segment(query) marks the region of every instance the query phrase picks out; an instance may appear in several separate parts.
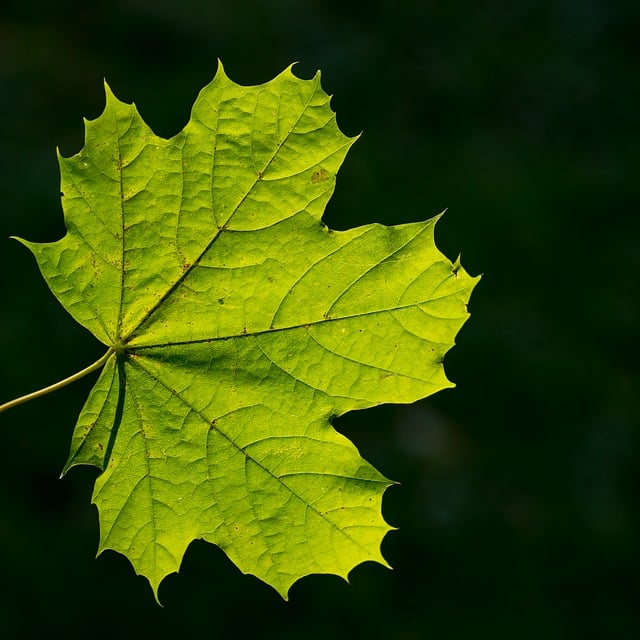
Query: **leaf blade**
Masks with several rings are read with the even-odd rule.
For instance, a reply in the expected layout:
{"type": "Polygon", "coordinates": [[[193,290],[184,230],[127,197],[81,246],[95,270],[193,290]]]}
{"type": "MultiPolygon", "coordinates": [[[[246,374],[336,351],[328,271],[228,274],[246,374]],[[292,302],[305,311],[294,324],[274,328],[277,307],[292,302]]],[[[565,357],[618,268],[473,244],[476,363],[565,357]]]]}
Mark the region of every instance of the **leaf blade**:
{"type": "Polygon", "coordinates": [[[53,244],[28,243],[50,288],[73,317],[114,350],[80,415],[64,472],[76,464],[93,464],[102,470],[92,495],[101,519],[100,551],[111,548],[128,556],[136,572],[147,577],[156,596],[163,577],[178,570],[190,540],[203,539],[220,546],[241,571],[258,576],[286,598],[292,583],[309,573],[334,573],[345,578],[354,566],[369,559],[386,565],[379,546],[390,527],[381,516],[382,495],[391,482],[363,460],[355,446],[331,427],[333,416],[387,402],[412,402],[451,385],[441,363],[468,314],[466,304],[477,280],[446,258],[434,245],[436,219],[392,227],[369,225],[337,233],[322,225],[321,214],[334,189],[336,173],[355,139],[342,135],[318,77],[301,81],[288,69],[266,84],[246,88],[231,82],[220,65],[214,80],[200,92],[185,130],[167,141],[154,135],[133,106],[120,102],[106,86],[106,108],[99,118],[88,123],[84,149],[61,163],[67,235],[53,244]]]}

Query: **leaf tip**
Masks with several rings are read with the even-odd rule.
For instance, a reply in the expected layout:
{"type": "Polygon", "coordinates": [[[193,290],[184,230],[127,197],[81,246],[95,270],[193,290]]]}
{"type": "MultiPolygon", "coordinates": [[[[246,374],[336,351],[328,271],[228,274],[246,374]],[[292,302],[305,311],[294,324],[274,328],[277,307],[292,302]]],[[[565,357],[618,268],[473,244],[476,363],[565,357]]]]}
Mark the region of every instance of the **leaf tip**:
{"type": "Polygon", "coordinates": [[[432,218],[434,224],[438,222],[448,211],[448,208],[446,208],[432,218]]]}
{"type": "Polygon", "coordinates": [[[275,589],[285,602],[289,602],[289,593],[292,585],[290,585],[283,590],[275,589]]]}
{"type": "Polygon", "coordinates": [[[103,78],[103,86],[105,94],[105,102],[107,107],[111,103],[115,102],[119,102],[118,98],[115,95],[107,81],[106,78],[103,78]]]}
{"type": "Polygon", "coordinates": [[[72,468],[80,464],[75,460],[75,456],[72,452],[69,456],[63,467],[59,477],[59,479],[63,479],[72,468]]]}
{"type": "MultiPolygon", "coordinates": [[[[124,105],[131,108],[136,109],[134,102],[129,103],[121,101],[115,94],[108,83],[105,77],[103,80],[103,84],[105,95],[105,112],[110,106],[124,105]]],[[[92,123],[96,121],[89,121],[85,119],[85,123],[90,122],[92,123]]]]}
{"type": "Polygon", "coordinates": [[[9,238],[18,242],[24,246],[31,250],[33,250],[33,243],[17,236],[9,236],[9,238]]]}
{"type": "Polygon", "coordinates": [[[156,584],[152,584],[150,580],[149,579],[149,583],[151,587],[156,604],[162,608],[164,608],[164,606],[160,600],[159,597],[159,589],[160,583],[156,584]]]}
{"type": "Polygon", "coordinates": [[[217,67],[216,72],[213,79],[214,82],[217,81],[227,82],[232,84],[236,84],[231,79],[226,72],[225,68],[221,59],[217,57],[217,67]]]}

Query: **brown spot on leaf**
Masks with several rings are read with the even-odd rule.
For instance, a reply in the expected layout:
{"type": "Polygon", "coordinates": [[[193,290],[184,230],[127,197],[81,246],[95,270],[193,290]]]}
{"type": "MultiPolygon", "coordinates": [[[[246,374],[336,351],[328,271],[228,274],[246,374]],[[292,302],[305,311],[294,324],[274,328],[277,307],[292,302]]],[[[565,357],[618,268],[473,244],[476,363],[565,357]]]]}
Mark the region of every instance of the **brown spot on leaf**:
{"type": "Polygon", "coordinates": [[[329,178],[329,173],[324,169],[321,168],[314,171],[311,176],[311,181],[314,185],[325,181],[329,178]]]}

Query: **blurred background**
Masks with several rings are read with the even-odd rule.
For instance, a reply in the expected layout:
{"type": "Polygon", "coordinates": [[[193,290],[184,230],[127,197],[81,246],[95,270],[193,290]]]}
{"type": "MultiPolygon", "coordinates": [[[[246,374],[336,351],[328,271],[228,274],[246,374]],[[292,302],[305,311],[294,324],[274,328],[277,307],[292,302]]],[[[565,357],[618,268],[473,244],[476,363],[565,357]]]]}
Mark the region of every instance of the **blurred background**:
{"type": "Polygon", "coordinates": [[[243,576],[216,547],[193,542],[180,572],[163,582],[159,609],[145,580],[135,576],[127,560],[110,552],[94,560],[98,537],[97,511],[89,503],[96,470],[79,467],[59,481],[75,420],[93,382],[92,378],[0,415],[0,622],[3,638],[78,637],[188,637],[456,639],[640,638],[640,530],[638,337],[640,242],[638,192],[640,4],[630,0],[393,2],[157,0],[78,1],[4,0],[0,9],[0,352],[0,402],[66,377],[97,359],[104,348],[62,310],[46,287],[29,253],[8,235],[50,242],[64,235],[55,148],[70,156],[83,146],[83,117],[95,118],[104,107],[103,77],[123,101],[134,102],[155,132],[169,138],[184,126],[197,93],[213,77],[220,57],[230,78],[241,84],[265,83],[295,60],[297,76],[309,78],[319,69],[344,133],[364,133],[346,159],[324,221],[336,230],[377,221],[390,225],[428,218],[448,208],[435,237],[450,259],[460,252],[467,271],[484,276],[471,298],[471,315],[444,365],[457,387],[411,406],[386,406],[345,416],[335,424],[381,472],[402,483],[385,494],[384,515],[399,531],[388,534],[382,548],[394,571],[369,563],[353,570],[350,586],[334,576],[310,576],[293,586],[288,604],[254,577],[243,576]]]}

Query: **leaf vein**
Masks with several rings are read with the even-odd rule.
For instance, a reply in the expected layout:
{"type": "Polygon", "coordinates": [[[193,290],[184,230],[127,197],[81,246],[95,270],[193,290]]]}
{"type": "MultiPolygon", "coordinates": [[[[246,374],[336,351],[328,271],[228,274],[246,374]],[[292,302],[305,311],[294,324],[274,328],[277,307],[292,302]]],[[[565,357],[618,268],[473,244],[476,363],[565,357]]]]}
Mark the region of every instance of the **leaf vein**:
{"type": "Polygon", "coordinates": [[[255,464],[264,471],[267,475],[287,489],[293,497],[300,501],[303,505],[312,509],[321,519],[325,521],[339,533],[343,535],[369,555],[369,551],[364,545],[347,533],[333,521],[328,518],[305,500],[295,491],[284,482],[277,477],[274,473],[260,462],[251,456],[244,448],[240,446],[227,434],[220,429],[218,425],[209,420],[201,411],[196,409],[179,393],[173,389],[160,378],[154,374],[138,361],[134,363],[152,379],[167,389],[172,395],[178,399],[190,410],[199,416],[234,447],[245,456],[245,472],[246,470],[246,465],[249,460],[255,464]]]}

